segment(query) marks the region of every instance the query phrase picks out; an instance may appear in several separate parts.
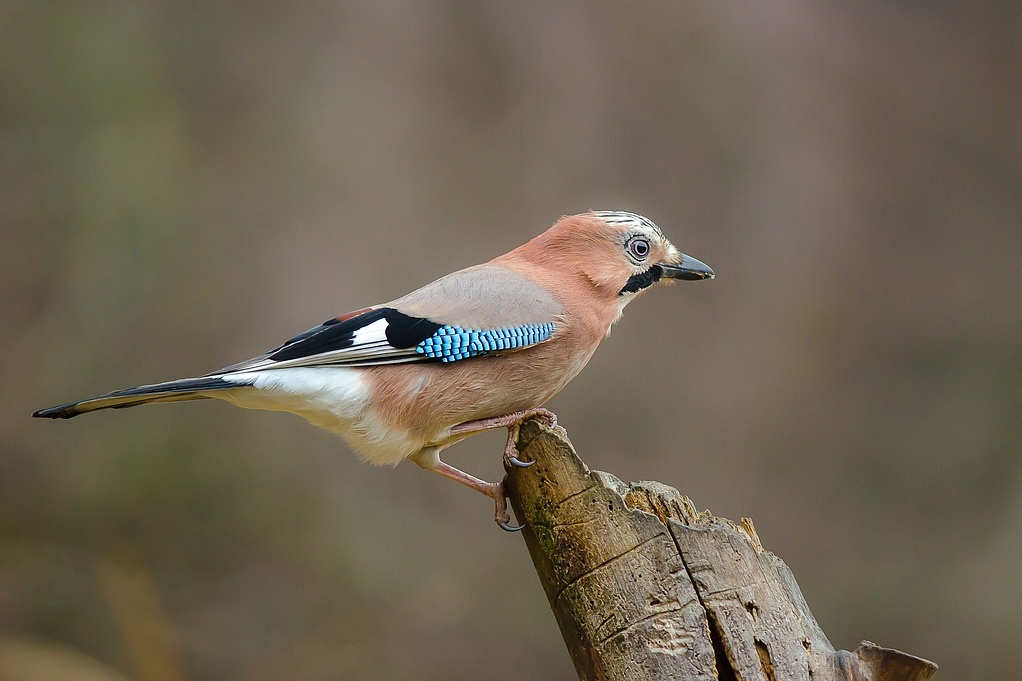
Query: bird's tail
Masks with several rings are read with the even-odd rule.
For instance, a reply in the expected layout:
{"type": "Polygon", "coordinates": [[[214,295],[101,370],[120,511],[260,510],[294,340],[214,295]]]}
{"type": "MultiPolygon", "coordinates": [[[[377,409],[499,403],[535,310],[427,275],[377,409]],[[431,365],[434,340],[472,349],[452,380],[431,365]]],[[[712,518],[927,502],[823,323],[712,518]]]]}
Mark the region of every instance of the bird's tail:
{"type": "Polygon", "coordinates": [[[123,408],[157,402],[166,402],[205,399],[209,397],[209,392],[245,387],[248,383],[241,381],[225,380],[221,375],[204,377],[183,379],[119,390],[95,397],[68,403],[36,411],[32,416],[37,418],[66,419],[93,411],[109,408],[123,408]]]}

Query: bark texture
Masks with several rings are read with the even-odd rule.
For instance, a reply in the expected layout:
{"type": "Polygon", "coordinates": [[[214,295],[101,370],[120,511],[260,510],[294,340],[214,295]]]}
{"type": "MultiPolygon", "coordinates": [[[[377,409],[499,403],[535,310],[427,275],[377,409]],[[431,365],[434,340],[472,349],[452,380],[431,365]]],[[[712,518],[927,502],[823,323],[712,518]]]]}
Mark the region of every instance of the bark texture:
{"type": "Polygon", "coordinates": [[[617,681],[658,679],[764,681],[927,681],[935,675],[935,663],[864,641],[854,652],[835,650],[819,627],[786,564],[763,548],[749,518],[738,524],[696,510],[691,501],[676,490],[656,482],[625,484],[610,474],[591,470],[579,459],[563,432],[529,420],[521,427],[518,447],[522,460],[537,462],[529,468],[508,467],[507,492],[519,521],[526,523],[523,535],[580,679],[617,681]]]}

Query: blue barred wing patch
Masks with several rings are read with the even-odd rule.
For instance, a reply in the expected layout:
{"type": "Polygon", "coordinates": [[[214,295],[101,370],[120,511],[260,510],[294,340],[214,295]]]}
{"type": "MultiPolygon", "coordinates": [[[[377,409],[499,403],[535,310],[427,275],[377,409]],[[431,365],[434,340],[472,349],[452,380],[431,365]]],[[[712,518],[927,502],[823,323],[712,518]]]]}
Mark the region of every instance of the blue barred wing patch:
{"type": "Polygon", "coordinates": [[[553,322],[539,324],[530,324],[507,328],[484,330],[466,329],[461,327],[448,325],[441,327],[431,336],[418,343],[415,347],[416,352],[428,358],[438,359],[443,362],[451,362],[469,358],[495,351],[517,349],[540,343],[549,339],[556,328],[553,322]]]}

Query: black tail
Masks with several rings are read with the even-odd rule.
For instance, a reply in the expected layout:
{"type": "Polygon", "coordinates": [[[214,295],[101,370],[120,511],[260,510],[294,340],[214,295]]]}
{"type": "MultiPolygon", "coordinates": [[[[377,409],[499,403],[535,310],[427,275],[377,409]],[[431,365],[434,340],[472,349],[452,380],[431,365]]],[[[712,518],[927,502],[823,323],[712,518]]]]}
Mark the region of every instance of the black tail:
{"type": "Polygon", "coordinates": [[[165,402],[204,399],[208,398],[207,392],[245,387],[245,383],[228,381],[219,376],[184,379],[114,391],[97,397],[68,403],[36,411],[32,416],[38,418],[67,419],[84,413],[107,408],[125,408],[155,402],[165,402]]]}

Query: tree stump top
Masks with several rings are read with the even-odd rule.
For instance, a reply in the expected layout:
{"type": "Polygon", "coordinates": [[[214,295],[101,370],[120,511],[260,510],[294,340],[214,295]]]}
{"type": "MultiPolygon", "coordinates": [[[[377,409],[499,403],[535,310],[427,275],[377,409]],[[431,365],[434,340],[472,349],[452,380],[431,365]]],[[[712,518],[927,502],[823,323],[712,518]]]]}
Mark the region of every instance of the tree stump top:
{"type": "Polygon", "coordinates": [[[750,518],[737,523],[698,511],[686,495],[658,482],[626,484],[611,474],[590,470],[578,456],[563,432],[529,420],[521,427],[518,447],[522,460],[537,462],[528,468],[508,468],[507,490],[518,520],[525,523],[524,538],[581,680],[671,679],[761,681],[929,681],[937,671],[934,663],[865,641],[853,652],[834,649],[815,620],[790,570],[777,556],[763,549],[750,518]]]}

